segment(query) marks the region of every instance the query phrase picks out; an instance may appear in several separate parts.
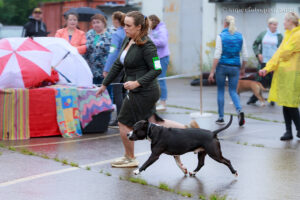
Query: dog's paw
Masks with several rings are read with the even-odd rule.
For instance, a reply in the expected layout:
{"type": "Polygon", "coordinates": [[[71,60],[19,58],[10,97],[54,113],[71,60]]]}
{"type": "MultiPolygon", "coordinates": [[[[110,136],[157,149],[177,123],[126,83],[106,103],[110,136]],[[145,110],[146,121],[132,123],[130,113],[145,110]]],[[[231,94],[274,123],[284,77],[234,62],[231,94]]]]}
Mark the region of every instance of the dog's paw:
{"type": "Polygon", "coordinates": [[[188,173],[188,172],[187,168],[183,168],[183,172],[186,176],[188,173]]]}
{"type": "Polygon", "coordinates": [[[238,173],[236,172],[234,173],[235,177],[238,177],[238,173]]]}
{"type": "Polygon", "coordinates": [[[265,107],[267,105],[265,103],[261,103],[260,105],[261,107],[265,107]]]}
{"type": "Polygon", "coordinates": [[[133,171],[134,175],[139,175],[141,172],[140,173],[139,169],[137,169],[133,171]]]}
{"type": "Polygon", "coordinates": [[[192,171],[194,172],[189,172],[189,174],[191,177],[195,177],[195,176],[197,172],[196,172],[192,171]]]}

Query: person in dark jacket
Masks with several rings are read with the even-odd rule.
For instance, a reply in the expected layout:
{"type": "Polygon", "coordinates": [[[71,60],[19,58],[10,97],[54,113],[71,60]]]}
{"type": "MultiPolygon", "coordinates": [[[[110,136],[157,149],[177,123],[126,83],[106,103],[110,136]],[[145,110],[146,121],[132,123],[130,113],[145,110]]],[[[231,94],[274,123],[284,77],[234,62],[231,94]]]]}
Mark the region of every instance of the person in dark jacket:
{"type": "Polygon", "coordinates": [[[24,25],[23,30],[22,36],[25,37],[46,37],[48,34],[46,25],[42,22],[42,10],[39,8],[35,8],[32,13],[32,16],[29,17],[29,22],[28,22],[24,25]]]}
{"type": "MultiPolygon", "coordinates": [[[[253,44],[253,50],[257,58],[259,63],[258,70],[259,70],[265,67],[267,62],[271,59],[273,55],[277,50],[277,49],[280,45],[283,39],[283,36],[277,31],[278,21],[274,18],[270,18],[268,21],[268,29],[260,33],[256,39],[253,44]]],[[[258,77],[257,81],[261,82],[264,87],[266,88],[270,88],[273,74],[269,73],[267,76],[263,77],[258,77]]],[[[252,95],[248,101],[247,104],[254,104],[258,100],[256,96],[252,95]]],[[[271,102],[271,105],[274,105],[274,102],[271,102]]]]}
{"type": "Polygon", "coordinates": [[[161,119],[156,113],[155,105],[160,96],[160,91],[157,79],[162,70],[155,45],[148,36],[149,23],[148,18],[138,11],[133,11],[126,14],[125,21],[125,25],[124,29],[127,37],[124,39],[118,59],[114,63],[108,74],[104,80],[102,85],[98,91],[97,95],[103,94],[107,87],[119,74],[124,69],[125,73],[124,82],[124,88],[129,91],[128,95],[124,100],[118,118],[120,133],[125,150],[125,155],[123,158],[116,160],[110,164],[114,167],[134,167],[138,166],[138,162],[134,156],[134,142],[128,140],[127,135],[132,129],[133,125],[138,121],[147,119],[151,122],[159,124],[168,127],[185,128],[184,125],[173,121],[161,119]]]}

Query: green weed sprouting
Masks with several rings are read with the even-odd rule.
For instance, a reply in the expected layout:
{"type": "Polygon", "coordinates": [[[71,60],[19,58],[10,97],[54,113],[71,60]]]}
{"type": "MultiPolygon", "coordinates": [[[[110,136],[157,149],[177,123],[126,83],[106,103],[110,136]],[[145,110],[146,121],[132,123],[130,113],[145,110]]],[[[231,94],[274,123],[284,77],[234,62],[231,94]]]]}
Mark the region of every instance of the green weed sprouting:
{"type": "Polygon", "coordinates": [[[143,179],[139,178],[130,177],[128,180],[131,182],[136,183],[138,183],[144,185],[148,185],[147,181],[143,179]]]}
{"type": "Polygon", "coordinates": [[[79,165],[78,164],[74,162],[70,162],[70,165],[73,167],[79,167],[79,165]]]}
{"type": "Polygon", "coordinates": [[[67,160],[68,159],[65,159],[61,160],[61,163],[64,165],[68,165],[69,164],[67,160]]]}

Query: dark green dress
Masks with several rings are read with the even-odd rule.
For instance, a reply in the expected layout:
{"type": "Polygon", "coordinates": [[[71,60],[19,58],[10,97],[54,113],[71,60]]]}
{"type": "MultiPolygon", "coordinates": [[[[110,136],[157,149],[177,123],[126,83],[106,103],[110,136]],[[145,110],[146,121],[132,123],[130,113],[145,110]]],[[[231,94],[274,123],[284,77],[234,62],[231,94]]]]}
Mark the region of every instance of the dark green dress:
{"type": "Polygon", "coordinates": [[[120,56],[128,44],[131,38],[126,37],[123,42],[118,58],[113,65],[110,71],[105,79],[104,78],[103,85],[108,86],[118,75],[124,69],[125,74],[124,78],[124,82],[137,80],[141,86],[133,90],[130,90],[128,96],[124,100],[118,117],[118,121],[130,127],[132,127],[137,121],[141,120],[145,120],[152,116],[156,112],[155,105],[158,100],[160,96],[160,92],[159,85],[157,80],[157,76],[161,73],[161,68],[158,57],[156,47],[149,37],[145,37],[142,39],[148,41],[143,45],[132,44],[128,51],[124,60],[124,65],[120,61],[120,56]]]}

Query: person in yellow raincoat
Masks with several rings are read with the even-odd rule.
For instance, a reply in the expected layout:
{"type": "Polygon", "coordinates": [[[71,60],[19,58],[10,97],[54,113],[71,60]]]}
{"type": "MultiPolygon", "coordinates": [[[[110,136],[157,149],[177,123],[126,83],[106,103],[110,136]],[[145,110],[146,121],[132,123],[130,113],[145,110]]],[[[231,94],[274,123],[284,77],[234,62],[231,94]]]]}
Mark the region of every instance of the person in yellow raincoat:
{"type": "Polygon", "coordinates": [[[284,134],[280,139],[284,141],[293,139],[292,130],[292,120],[296,127],[297,133],[297,137],[300,138],[300,117],[298,108],[300,104],[300,27],[299,16],[295,13],[291,12],[286,14],[285,19],[284,26],[286,30],[285,35],[283,41],[271,60],[267,63],[266,67],[259,71],[259,76],[265,76],[268,72],[274,71],[274,73],[270,91],[268,101],[273,101],[278,103],[276,104],[283,106],[283,114],[285,122],[286,130],[284,134]]]}

